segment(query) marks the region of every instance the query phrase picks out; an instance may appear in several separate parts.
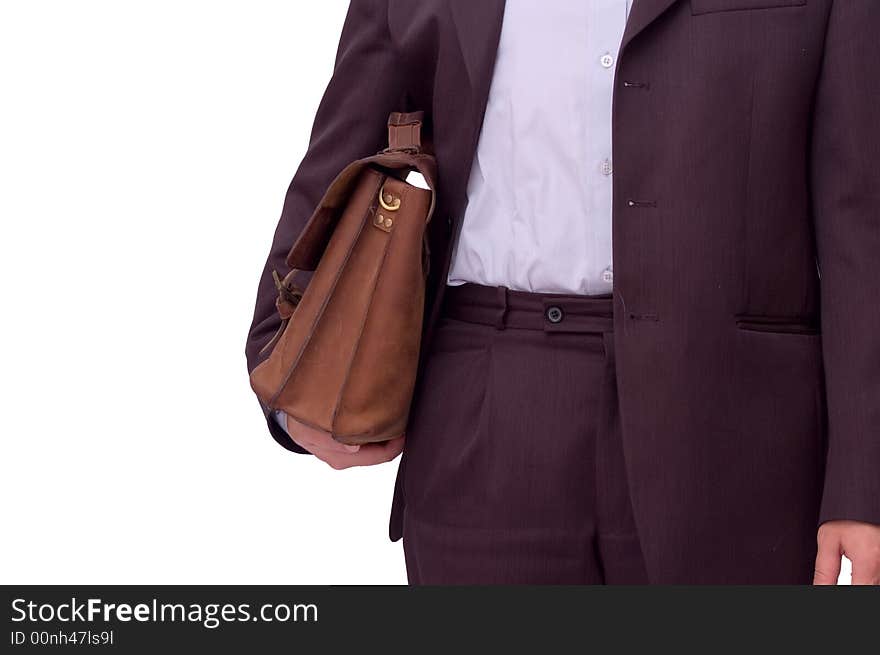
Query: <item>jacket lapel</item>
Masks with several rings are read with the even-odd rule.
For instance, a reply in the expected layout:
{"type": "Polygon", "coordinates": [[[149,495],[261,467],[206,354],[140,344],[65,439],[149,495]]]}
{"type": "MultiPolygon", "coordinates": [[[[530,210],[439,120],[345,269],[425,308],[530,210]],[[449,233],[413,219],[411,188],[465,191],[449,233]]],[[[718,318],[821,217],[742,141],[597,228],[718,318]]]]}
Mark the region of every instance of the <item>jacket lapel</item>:
{"type": "Polygon", "coordinates": [[[633,4],[631,8],[629,17],[623,38],[620,50],[622,54],[629,43],[674,4],[681,0],[633,0],[633,4]]]}
{"type": "Polygon", "coordinates": [[[488,92],[497,52],[506,0],[450,0],[449,7],[468,77],[469,86],[476,92],[488,92]]]}

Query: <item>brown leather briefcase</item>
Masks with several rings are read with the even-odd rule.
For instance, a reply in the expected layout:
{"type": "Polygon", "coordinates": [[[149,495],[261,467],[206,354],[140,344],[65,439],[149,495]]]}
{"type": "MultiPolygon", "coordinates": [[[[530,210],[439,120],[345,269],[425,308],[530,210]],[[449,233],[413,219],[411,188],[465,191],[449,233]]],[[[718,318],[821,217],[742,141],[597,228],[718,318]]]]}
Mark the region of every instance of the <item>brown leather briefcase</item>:
{"type": "Polygon", "coordinates": [[[275,273],[279,296],[276,302],[283,324],[264,350],[271,349],[269,357],[253,370],[250,379],[255,393],[270,409],[281,410],[303,424],[328,432],[341,443],[358,444],[388,440],[404,433],[414,386],[421,338],[428,257],[425,233],[434,208],[436,161],[423,147],[421,134],[424,113],[392,113],[389,119],[389,147],[377,154],[351,163],[336,177],[285,260],[292,271],[282,279],[275,273]],[[304,292],[294,286],[293,278],[297,271],[315,271],[304,292]],[[429,190],[410,185],[403,180],[413,169],[424,176],[429,190]]]}

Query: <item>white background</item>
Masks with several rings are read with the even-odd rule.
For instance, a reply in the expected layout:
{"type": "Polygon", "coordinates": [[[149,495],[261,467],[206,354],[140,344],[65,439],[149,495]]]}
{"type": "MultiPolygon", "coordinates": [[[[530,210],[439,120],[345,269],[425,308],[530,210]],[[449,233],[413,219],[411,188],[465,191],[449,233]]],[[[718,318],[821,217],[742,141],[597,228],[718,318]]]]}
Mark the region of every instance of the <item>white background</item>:
{"type": "Polygon", "coordinates": [[[0,387],[0,583],[405,583],[402,547],[387,540],[387,528],[396,464],[337,473],[310,457],[287,453],[270,437],[247,380],[244,350],[257,284],[288,185],[304,153],[317,104],[330,76],[347,2],[175,0],[0,0],[0,282],[2,289],[0,387]]]}
{"type": "Polygon", "coordinates": [[[0,0],[0,282],[2,293],[0,384],[0,583],[348,584],[406,582],[401,547],[387,541],[387,522],[396,464],[336,473],[312,458],[286,452],[271,439],[248,385],[243,350],[256,287],[287,186],[304,152],[316,106],[330,75],[347,1],[231,0],[0,0]]]}

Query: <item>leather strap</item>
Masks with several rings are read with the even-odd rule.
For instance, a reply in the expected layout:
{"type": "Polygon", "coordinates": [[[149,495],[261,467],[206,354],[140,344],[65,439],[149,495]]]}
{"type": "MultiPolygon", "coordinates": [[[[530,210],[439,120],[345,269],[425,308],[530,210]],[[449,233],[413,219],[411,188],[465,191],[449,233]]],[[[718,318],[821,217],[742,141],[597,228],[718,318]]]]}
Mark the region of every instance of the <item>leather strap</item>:
{"type": "Polygon", "coordinates": [[[411,150],[420,151],[422,147],[421,132],[424,116],[423,111],[409,113],[395,112],[391,113],[388,120],[388,150],[411,150]]]}

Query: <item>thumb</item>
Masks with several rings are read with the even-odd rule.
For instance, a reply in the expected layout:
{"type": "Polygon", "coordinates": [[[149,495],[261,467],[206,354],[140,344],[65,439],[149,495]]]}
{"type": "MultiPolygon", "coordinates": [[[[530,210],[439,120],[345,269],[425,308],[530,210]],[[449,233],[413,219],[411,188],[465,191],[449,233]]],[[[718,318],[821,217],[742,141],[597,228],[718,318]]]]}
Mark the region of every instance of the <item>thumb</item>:
{"type": "Polygon", "coordinates": [[[840,574],[841,564],[841,545],[839,540],[836,535],[831,535],[819,539],[818,546],[818,552],[815,567],[813,585],[836,585],[840,574]]]}

